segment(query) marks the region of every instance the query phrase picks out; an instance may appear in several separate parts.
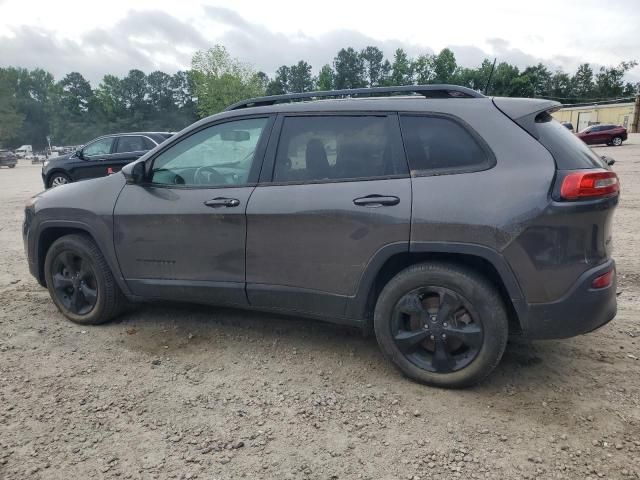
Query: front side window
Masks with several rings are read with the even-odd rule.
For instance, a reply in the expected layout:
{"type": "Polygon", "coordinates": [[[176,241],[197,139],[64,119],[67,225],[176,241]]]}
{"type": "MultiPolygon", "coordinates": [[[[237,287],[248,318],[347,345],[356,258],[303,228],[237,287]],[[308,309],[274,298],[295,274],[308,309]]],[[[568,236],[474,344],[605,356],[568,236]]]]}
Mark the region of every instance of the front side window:
{"type": "Polygon", "coordinates": [[[447,118],[426,116],[408,116],[401,116],[401,126],[403,138],[409,164],[412,174],[429,173],[452,173],[485,169],[491,166],[490,161],[486,153],[468,131],[458,123],[447,118]]]}
{"type": "Polygon", "coordinates": [[[123,153],[143,151],[149,149],[145,144],[145,138],[140,136],[123,136],[119,138],[116,153],[123,153]]]}
{"type": "Polygon", "coordinates": [[[114,139],[113,137],[110,137],[101,139],[89,144],[83,148],[82,152],[83,156],[89,157],[93,156],[104,155],[110,154],[112,146],[114,139]]]}
{"type": "Polygon", "coordinates": [[[391,118],[384,116],[312,116],[308,117],[288,117],[284,119],[276,157],[273,181],[279,182],[334,181],[338,180],[382,177],[403,174],[407,174],[406,164],[401,154],[397,139],[397,130],[393,130],[391,118]]]}
{"type": "Polygon", "coordinates": [[[152,170],[152,183],[210,187],[214,186],[239,185],[247,183],[258,144],[268,120],[267,118],[254,118],[250,119],[238,120],[212,126],[199,131],[187,137],[163,152],[156,158],[152,170]]]}

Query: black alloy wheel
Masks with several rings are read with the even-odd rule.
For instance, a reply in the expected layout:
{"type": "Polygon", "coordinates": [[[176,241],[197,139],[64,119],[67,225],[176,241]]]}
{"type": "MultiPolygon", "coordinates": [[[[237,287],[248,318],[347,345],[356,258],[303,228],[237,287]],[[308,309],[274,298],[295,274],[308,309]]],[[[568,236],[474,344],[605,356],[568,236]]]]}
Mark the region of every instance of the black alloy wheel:
{"type": "Polygon", "coordinates": [[[416,289],[404,295],[396,304],[393,312],[392,329],[393,338],[399,350],[413,363],[420,368],[434,372],[447,373],[459,370],[470,364],[477,356],[483,343],[484,331],[478,315],[474,312],[469,302],[460,295],[446,288],[426,286],[416,289]]]}
{"type": "Polygon", "coordinates": [[[54,259],[52,265],[52,277],[54,290],[58,300],[68,311],[76,315],[86,315],[94,308],[98,297],[98,290],[95,271],[89,260],[69,250],[66,250],[59,253],[54,259]]]}

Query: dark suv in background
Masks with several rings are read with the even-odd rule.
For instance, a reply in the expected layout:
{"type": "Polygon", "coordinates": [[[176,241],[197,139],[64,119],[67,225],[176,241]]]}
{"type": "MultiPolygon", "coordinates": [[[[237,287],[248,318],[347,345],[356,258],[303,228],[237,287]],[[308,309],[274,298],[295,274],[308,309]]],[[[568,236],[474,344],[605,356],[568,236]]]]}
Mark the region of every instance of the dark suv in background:
{"type": "Polygon", "coordinates": [[[124,165],[133,162],[174,134],[166,132],[135,132],[101,136],[89,142],[71,154],[51,158],[43,163],[42,177],[45,188],[50,188],[76,181],[105,176],[119,171],[124,165]]]}
{"type": "Polygon", "coordinates": [[[10,168],[14,168],[17,164],[17,158],[15,154],[11,151],[6,149],[0,149],[0,167],[5,166],[10,168]]]}
{"type": "Polygon", "coordinates": [[[612,320],[616,312],[616,281],[611,239],[613,212],[618,202],[618,179],[605,162],[550,115],[559,103],[540,99],[490,98],[460,86],[434,85],[317,92],[250,99],[192,125],[114,176],[46,191],[27,204],[23,231],[30,271],[49,292],[54,303],[68,319],[85,325],[106,322],[121,312],[127,300],[167,299],[272,311],[327,320],[374,331],[383,353],[408,377],[436,386],[463,387],[483,379],[499,362],[510,334],[536,338],[563,338],[589,332],[612,320]]]}

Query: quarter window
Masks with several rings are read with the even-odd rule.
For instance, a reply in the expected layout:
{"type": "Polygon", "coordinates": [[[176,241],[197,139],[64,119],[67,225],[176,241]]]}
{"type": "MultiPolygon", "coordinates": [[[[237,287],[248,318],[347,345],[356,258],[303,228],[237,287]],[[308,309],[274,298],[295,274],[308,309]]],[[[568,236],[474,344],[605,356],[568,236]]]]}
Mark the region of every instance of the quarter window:
{"type": "Polygon", "coordinates": [[[252,118],[215,125],[199,131],[187,137],[163,152],[155,160],[152,172],[152,182],[156,184],[172,184],[192,186],[214,186],[239,185],[247,183],[257,147],[268,118],[252,118]]]}
{"type": "Polygon", "coordinates": [[[410,168],[412,173],[431,172],[451,173],[489,168],[490,162],[486,153],[468,131],[455,121],[446,118],[426,116],[408,116],[401,116],[401,125],[404,142],[410,168]]]}
{"type": "Polygon", "coordinates": [[[87,157],[102,155],[110,154],[112,146],[114,139],[113,137],[109,137],[101,139],[89,144],[82,149],[82,154],[87,157]]]}
{"type": "Polygon", "coordinates": [[[274,181],[281,182],[326,181],[362,178],[382,177],[408,173],[398,140],[397,127],[393,128],[392,119],[385,116],[311,116],[309,117],[288,117],[284,120],[275,162],[274,181]]]}

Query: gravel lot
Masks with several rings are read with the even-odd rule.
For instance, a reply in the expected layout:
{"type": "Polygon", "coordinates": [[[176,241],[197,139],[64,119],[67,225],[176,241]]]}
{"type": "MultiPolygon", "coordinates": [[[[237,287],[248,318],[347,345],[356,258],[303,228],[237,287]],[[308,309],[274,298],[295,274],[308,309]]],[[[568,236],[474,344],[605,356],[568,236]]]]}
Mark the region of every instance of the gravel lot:
{"type": "Polygon", "coordinates": [[[64,319],[28,272],[20,235],[24,200],[41,189],[38,166],[24,165],[0,171],[0,474],[3,479],[135,478],[266,479],[389,479],[464,478],[517,479],[640,478],[640,140],[638,134],[621,147],[596,149],[617,159],[615,169],[621,177],[623,196],[616,214],[615,241],[619,275],[619,314],[613,322],[593,334],[564,341],[511,342],[500,366],[482,385],[466,391],[448,391],[425,387],[405,379],[380,355],[374,338],[363,338],[358,332],[317,322],[231,310],[167,304],[138,307],[116,322],[98,327],[80,327],[64,319]]]}

